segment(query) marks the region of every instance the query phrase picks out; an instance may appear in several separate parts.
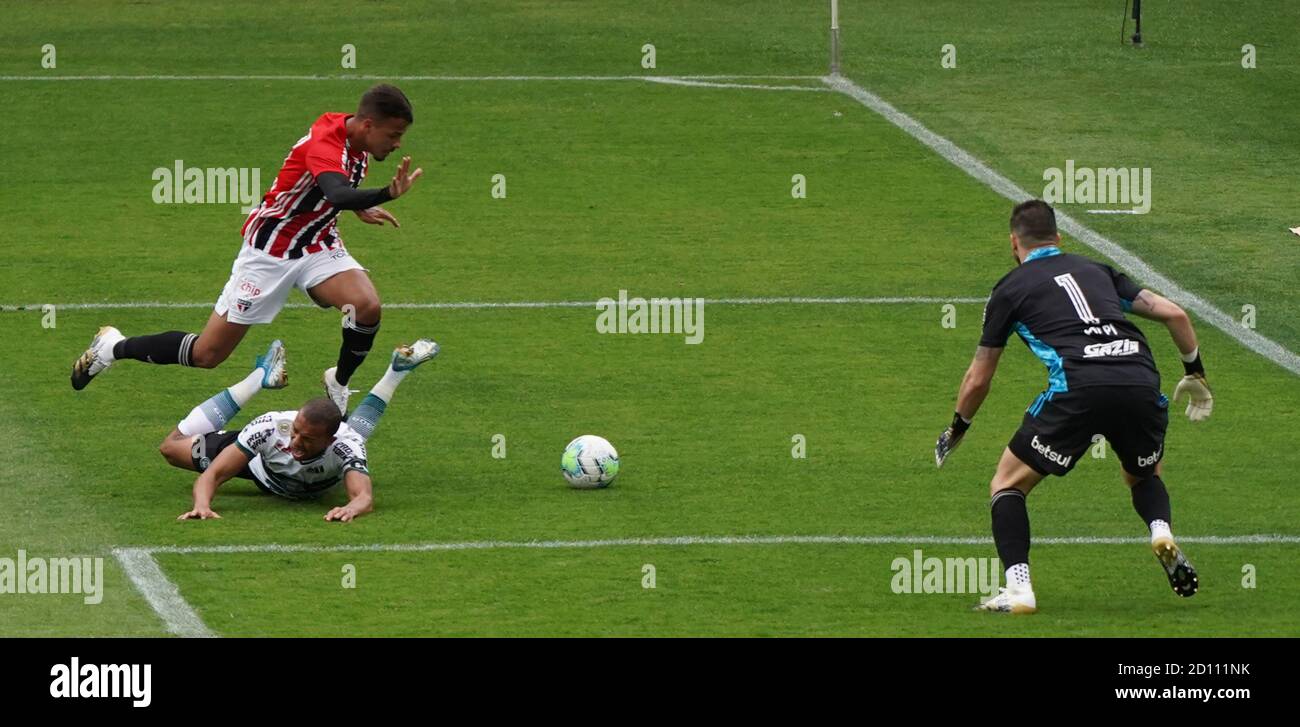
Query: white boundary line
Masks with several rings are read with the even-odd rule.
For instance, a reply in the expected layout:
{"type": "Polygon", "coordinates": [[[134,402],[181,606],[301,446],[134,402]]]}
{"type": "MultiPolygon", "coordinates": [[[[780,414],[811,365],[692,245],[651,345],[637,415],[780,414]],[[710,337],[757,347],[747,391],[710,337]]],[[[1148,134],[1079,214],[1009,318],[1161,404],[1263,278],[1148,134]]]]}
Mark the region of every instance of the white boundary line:
{"type": "Polygon", "coordinates": [[[0,81],[13,82],[39,81],[43,82],[114,81],[424,81],[447,82],[494,82],[550,81],[563,82],[585,81],[598,82],[623,81],[659,83],[672,83],[676,81],[780,80],[820,81],[822,77],[814,75],[749,74],[687,75],[662,76],[656,75],[309,75],[276,75],[200,74],[196,75],[174,74],[128,75],[105,74],[101,75],[0,75],[0,81]]]}
{"type": "MultiPolygon", "coordinates": [[[[833,305],[954,304],[984,304],[987,299],[983,297],[906,296],[902,297],[777,297],[704,299],[706,304],[715,305],[833,305]]],[[[403,303],[384,303],[385,309],[500,309],[555,308],[595,308],[597,301],[507,301],[497,302],[455,301],[449,302],[403,303]]],[[[171,309],[212,308],[212,302],[114,302],[92,303],[0,305],[0,312],[42,312],[43,305],[54,305],[58,310],[139,309],[171,309]]],[[[319,308],[313,303],[288,303],[284,308],[319,308]]]]}
{"type": "MultiPolygon", "coordinates": [[[[435,552],[518,549],[594,549],[612,547],[665,547],[707,545],[778,545],[801,544],[864,545],[969,545],[991,546],[994,542],[988,537],[794,535],[779,536],[691,536],[574,540],[428,542],[401,544],[337,545],[303,545],[281,544],[192,546],[147,546],[114,548],[112,552],[136,587],[161,619],[170,633],[184,637],[216,637],[162,571],[153,554],[353,553],[358,552],[435,552]]],[[[1211,545],[1269,544],[1300,544],[1300,535],[1256,534],[1232,536],[1180,536],[1180,543],[1211,545]]],[[[1039,545],[1135,545],[1149,543],[1149,537],[1037,537],[1034,542],[1039,545]]]]}
{"type": "Polygon", "coordinates": [[[148,550],[137,548],[114,548],[112,552],[135,587],[163,621],[168,632],[181,637],[216,637],[180,594],[178,589],[166,576],[148,550]]]}
{"type": "MultiPolygon", "coordinates": [[[[126,550],[148,554],[219,554],[373,552],[430,552],[513,549],[592,549],[635,546],[759,545],[816,544],[847,545],[993,545],[991,537],[808,535],[776,535],[772,536],[686,536],[574,540],[427,542],[422,543],[342,545],[276,544],[189,546],[143,546],[126,550]]],[[[1300,535],[1253,534],[1228,536],[1178,536],[1178,543],[1207,545],[1300,544],[1300,535]]],[[[1066,536],[1062,537],[1036,537],[1034,545],[1125,545],[1150,543],[1147,537],[1066,536]]]]}
{"type": "MultiPolygon", "coordinates": [[[[1067,214],[1058,210],[1057,219],[1060,228],[1094,250],[1112,259],[1143,283],[1188,308],[1247,348],[1300,376],[1300,357],[1251,329],[1239,325],[1237,321],[1211,304],[1155,270],[1145,262],[1121,246],[1080,223],[1067,214]]],[[[827,86],[861,103],[999,194],[1016,203],[1035,197],[949,140],[931,131],[878,96],[862,88],[845,76],[823,77],[827,86]]]]}

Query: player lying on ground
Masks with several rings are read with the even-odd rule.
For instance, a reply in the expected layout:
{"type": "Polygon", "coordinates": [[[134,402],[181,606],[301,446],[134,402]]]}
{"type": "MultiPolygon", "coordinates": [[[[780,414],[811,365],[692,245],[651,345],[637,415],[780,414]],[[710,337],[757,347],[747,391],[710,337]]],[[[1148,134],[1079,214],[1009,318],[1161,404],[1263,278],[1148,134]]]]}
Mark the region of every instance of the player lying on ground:
{"type": "Polygon", "coordinates": [[[71,384],[78,391],[117,360],[132,359],[149,363],[215,368],[239,345],[251,325],[273,322],[293,287],[305,291],[321,308],[335,307],[346,312],[337,364],[323,374],[323,384],[341,413],[347,412],[348,382],[373,345],[380,321],[380,299],[366,271],[347,251],[338,233],[336,216],[343,210],[352,210],[364,223],[399,226],[397,220],[379,205],[404,195],[422,174],[422,168],[409,173],[410,157],[404,157],[388,187],[358,191],[368,167],[369,157],[382,161],[397,148],[413,117],[410,102],[398,88],[380,84],[363,94],[356,114],[327,113],[319,117],[307,134],[292,147],[273,185],[242,226],[243,243],[229,277],[201,334],[174,331],[128,338],[112,326],[102,327],[72,369],[71,384]]]}
{"type": "Polygon", "coordinates": [[[1016,205],[1011,218],[1011,247],[1018,266],[997,283],[987,303],[981,341],[959,390],[953,422],[935,444],[936,464],[941,467],[960,442],[984,400],[1010,332],[1014,330],[1048,369],[1049,386],[1026,411],[1022,424],[1003,452],[990,486],[992,529],[998,554],[1006,569],[1007,587],[978,608],[998,612],[1033,613],[1037,607],[1029,576],[1030,529],[1025,496],[1048,474],[1062,476],[1069,472],[1100,432],[1116,452],[1137,513],[1148,526],[1153,549],[1177,595],[1191,597],[1199,588],[1196,573],[1172,538],[1170,498],[1161,477],[1169,401],[1160,391],[1160,377],[1145,337],[1123,314],[1127,311],[1164,324],[1182,355],[1186,374],[1174,391],[1175,400],[1190,396],[1186,414],[1194,423],[1208,418],[1213,404],[1192,324],[1182,308],[1149,290],[1141,289],[1122,273],[1083,257],[1061,253],[1053,208],[1038,199],[1016,205]]]}
{"type": "Polygon", "coordinates": [[[401,380],[413,369],[436,356],[440,348],[431,340],[421,339],[408,346],[399,346],[394,352],[388,370],[352,414],[344,419],[330,399],[312,399],[296,411],[271,411],[250,421],[239,433],[220,430],[259,390],[282,388],[287,384],[284,349],[277,339],[257,361],[255,369],[241,381],[195,407],[160,444],[160,453],[171,465],[201,473],[193,485],[193,508],[177,519],[207,519],[220,517],[210,507],[219,486],[236,476],[253,481],[262,491],[291,499],[313,499],[341,482],[345,482],[349,504],[331,509],[323,519],[346,522],[373,510],[372,484],[367,464],[366,444],[401,380]]]}

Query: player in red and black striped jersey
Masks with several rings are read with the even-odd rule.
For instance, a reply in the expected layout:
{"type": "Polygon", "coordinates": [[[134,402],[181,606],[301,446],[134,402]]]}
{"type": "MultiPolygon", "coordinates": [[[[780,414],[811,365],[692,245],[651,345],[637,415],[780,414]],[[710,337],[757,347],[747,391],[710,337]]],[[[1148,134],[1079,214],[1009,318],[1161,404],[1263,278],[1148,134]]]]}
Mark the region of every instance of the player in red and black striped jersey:
{"type": "Polygon", "coordinates": [[[353,211],[364,223],[400,225],[381,205],[406,193],[422,174],[421,168],[410,172],[410,157],[403,157],[391,182],[384,188],[360,190],[371,158],[381,161],[400,147],[402,137],[413,121],[411,103],[395,86],[381,84],[365,92],[355,114],[325,113],[290,150],[275,181],[242,226],[243,246],[202,333],[175,331],[128,338],[109,325],[101,328],[87,351],[75,362],[70,380],[77,391],[116,360],[127,358],[155,364],[174,364],[212,368],[224,361],[241,341],[251,325],[272,322],[294,287],[303,290],[321,307],[336,307],[346,313],[337,365],[323,374],[326,391],[345,414],[349,379],[371,349],[379,326],[381,309],[379,296],[365,269],[346,251],[337,229],[337,216],[344,210],[353,211]]]}
{"type": "Polygon", "coordinates": [[[979,607],[991,611],[1032,614],[1037,606],[1030,582],[1028,560],[1030,538],[1025,496],[1047,475],[1065,476],[1100,433],[1115,451],[1135,509],[1149,528],[1152,549],[1164,568],[1174,592],[1185,598],[1197,593],[1197,575],[1172,538],[1169,494],[1161,478],[1168,405],[1148,342],[1139,329],[1124,316],[1128,312],[1164,324],[1182,355],[1186,374],[1175,389],[1174,398],[1190,397],[1186,414],[1194,422],[1209,417],[1213,403],[1190,319],[1180,306],[1140,286],[1112,268],[1080,256],[1062,253],[1053,209],[1040,199],[1018,204],[1012,212],[1010,241],[1017,266],[996,284],[986,306],[981,340],[960,388],[952,423],[935,444],[936,464],[941,467],[962,439],[986,396],[1008,337],[1014,331],[1048,369],[1048,387],[1027,409],[1021,425],[1004,450],[990,486],[993,536],[1009,585],[979,607]]]}

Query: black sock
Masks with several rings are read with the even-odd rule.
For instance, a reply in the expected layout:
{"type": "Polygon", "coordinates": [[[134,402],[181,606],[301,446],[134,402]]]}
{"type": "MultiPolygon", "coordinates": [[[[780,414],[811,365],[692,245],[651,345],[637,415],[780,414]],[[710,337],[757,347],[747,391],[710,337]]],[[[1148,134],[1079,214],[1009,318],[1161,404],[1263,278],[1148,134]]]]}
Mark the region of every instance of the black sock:
{"type": "Polygon", "coordinates": [[[194,342],[199,335],[180,331],[169,331],[164,333],[126,338],[114,346],[113,353],[115,360],[132,359],[144,362],[163,365],[176,364],[190,366],[190,353],[194,342]]]}
{"type": "Polygon", "coordinates": [[[1135,509],[1139,515],[1148,526],[1155,520],[1161,520],[1171,525],[1171,510],[1170,499],[1165,485],[1159,476],[1154,475],[1142,480],[1131,488],[1132,501],[1135,509]]]}
{"type": "Polygon", "coordinates": [[[345,324],[342,329],[343,340],[339,353],[335,378],[339,384],[346,385],[355,371],[370,352],[380,324],[377,322],[369,326],[360,324],[345,324]]]}
{"type": "Polygon", "coordinates": [[[1028,563],[1030,544],[1030,527],[1026,504],[1025,495],[1014,487],[998,491],[993,497],[991,503],[992,531],[999,556],[1005,569],[1020,563],[1028,563]]]}

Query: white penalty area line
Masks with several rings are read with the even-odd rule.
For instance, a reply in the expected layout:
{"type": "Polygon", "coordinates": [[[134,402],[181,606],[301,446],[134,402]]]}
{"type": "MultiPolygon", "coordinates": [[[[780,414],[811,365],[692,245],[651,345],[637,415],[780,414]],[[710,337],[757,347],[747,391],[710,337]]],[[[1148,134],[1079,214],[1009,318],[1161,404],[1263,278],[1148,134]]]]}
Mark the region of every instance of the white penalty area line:
{"type": "MultiPolygon", "coordinates": [[[[1236,320],[1205,300],[1155,270],[1144,261],[1123,247],[1087,227],[1059,209],[1056,214],[1059,227],[1089,247],[1113,260],[1148,287],[1158,291],[1187,308],[1250,350],[1300,376],[1300,356],[1250,328],[1244,327],[1236,320]]],[[[933,132],[877,95],[866,90],[845,76],[827,76],[822,80],[828,87],[852,98],[879,115],[971,176],[1011,201],[1018,203],[1035,197],[948,139],[933,132]]]]}
{"type": "MultiPolygon", "coordinates": [[[[265,544],[192,546],[143,546],[126,550],[155,554],[346,553],[357,552],[431,552],[518,549],[595,549],[617,547],[658,547],[716,545],[726,546],[769,545],[993,545],[992,537],[918,536],[777,535],[773,536],[686,536],[574,540],[428,542],[422,543],[345,545],[265,544]]],[[[1277,544],[1300,544],[1300,535],[1254,534],[1221,536],[1178,536],[1178,542],[1184,544],[1216,545],[1277,544]]],[[[1142,537],[1063,536],[1034,538],[1034,545],[1126,545],[1149,544],[1150,538],[1142,537]]]]}
{"type": "Polygon", "coordinates": [[[207,626],[180,594],[178,589],[163,572],[149,550],[137,548],[115,548],[112,552],[131,582],[163,621],[168,632],[181,637],[212,637],[217,636],[207,626]]]}
{"type": "MultiPolygon", "coordinates": [[[[898,297],[764,297],[703,299],[706,305],[897,305],[920,304],[984,304],[987,299],[983,297],[902,296],[898,297]]],[[[585,308],[596,308],[598,301],[452,301],[436,302],[383,303],[385,309],[506,309],[585,308]]],[[[51,305],[57,310],[177,309],[212,308],[212,302],[109,302],[0,305],[0,312],[43,312],[45,306],[51,305]]],[[[310,303],[288,303],[283,308],[307,309],[320,307],[310,303]]]]}
{"type": "Polygon", "coordinates": [[[782,91],[828,92],[833,90],[820,85],[764,84],[753,81],[820,81],[822,77],[813,75],[677,75],[671,76],[649,75],[219,75],[181,75],[177,74],[127,75],[0,75],[0,82],[42,82],[145,81],[400,81],[467,82],[636,82],[698,87],[782,91]]]}
{"type": "MultiPolygon", "coordinates": [[[[345,545],[269,544],[194,546],[149,546],[114,548],[112,552],[132,582],[164,623],[168,632],[181,637],[216,637],[162,571],[153,555],[158,554],[216,554],[406,552],[438,552],[508,550],[596,549],[622,547],[740,546],[793,545],[958,545],[993,546],[990,537],[796,535],[779,536],[689,536],[570,540],[428,542],[424,543],[345,545]]],[[[1184,536],[1177,538],[1180,543],[1205,545],[1300,544],[1300,535],[1256,534],[1229,536],[1184,536]]],[[[1139,545],[1148,543],[1150,538],[1074,536],[1070,537],[1041,537],[1034,540],[1035,545],[1139,545]]]]}

